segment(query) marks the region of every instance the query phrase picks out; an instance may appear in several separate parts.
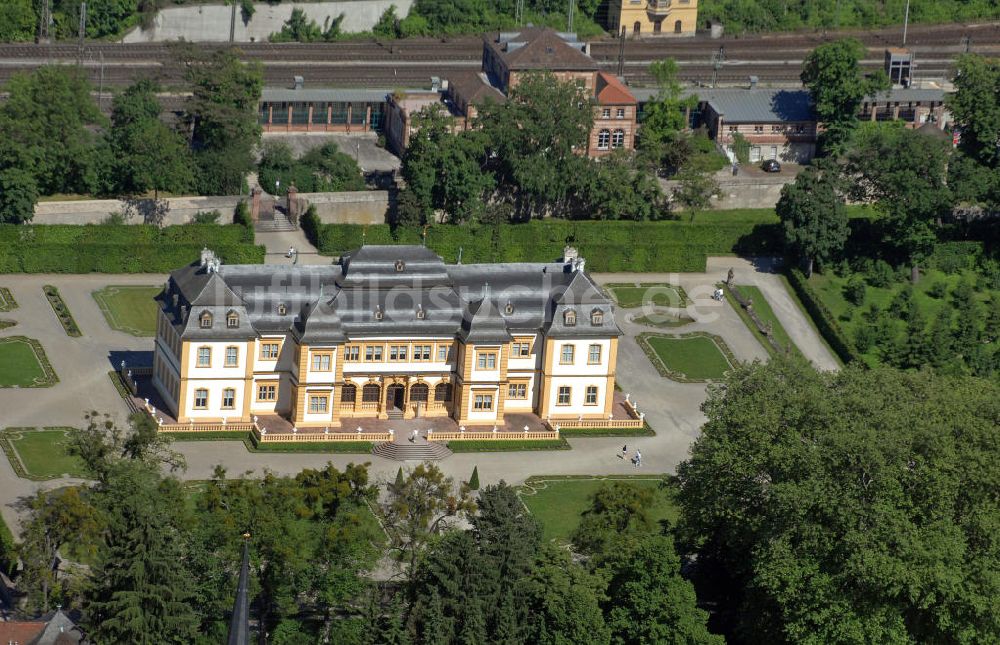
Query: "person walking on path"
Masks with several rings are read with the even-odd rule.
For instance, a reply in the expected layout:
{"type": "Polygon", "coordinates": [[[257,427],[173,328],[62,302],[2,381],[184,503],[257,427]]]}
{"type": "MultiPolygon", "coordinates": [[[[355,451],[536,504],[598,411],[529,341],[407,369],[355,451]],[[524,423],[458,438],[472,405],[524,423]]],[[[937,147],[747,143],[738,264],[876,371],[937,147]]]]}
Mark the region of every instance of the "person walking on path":
{"type": "Polygon", "coordinates": [[[626,458],[627,452],[627,444],[623,445],[620,458],[623,460],[626,458]]]}
{"type": "Polygon", "coordinates": [[[641,467],[641,460],[642,458],[641,453],[637,448],[634,461],[635,465],[636,468],[641,467]]]}

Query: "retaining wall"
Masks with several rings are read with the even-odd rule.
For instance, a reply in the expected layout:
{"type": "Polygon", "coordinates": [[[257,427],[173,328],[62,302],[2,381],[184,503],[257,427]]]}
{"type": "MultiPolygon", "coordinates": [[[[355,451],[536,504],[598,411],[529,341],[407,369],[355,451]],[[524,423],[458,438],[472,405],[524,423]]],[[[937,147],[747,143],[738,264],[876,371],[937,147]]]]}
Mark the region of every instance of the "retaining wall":
{"type": "MultiPolygon", "coordinates": [[[[773,178],[767,177],[758,178],[754,177],[736,178],[719,181],[720,197],[712,199],[710,208],[717,210],[749,208],[774,208],[781,195],[781,190],[784,184],[794,182],[794,174],[789,174],[773,178]]],[[[664,191],[669,197],[673,188],[678,187],[679,181],[661,181],[664,191]]]]}
{"type": "MultiPolygon", "coordinates": [[[[408,13],[414,0],[341,0],[328,2],[284,2],[274,5],[263,2],[255,2],[255,14],[245,24],[237,2],[234,38],[236,42],[266,42],[271,33],[278,32],[289,18],[294,8],[301,8],[308,17],[322,27],[328,18],[332,21],[343,12],[344,18],[340,28],[344,32],[362,32],[371,30],[385,10],[395,4],[397,17],[404,18],[408,13]]],[[[167,7],[158,12],[150,29],[144,31],[137,27],[124,36],[124,42],[156,42],[182,39],[191,42],[216,42],[229,40],[232,10],[231,5],[217,4],[167,7]]]]}
{"type": "Polygon", "coordinates": [[[384,224],[390,204],[389,191],[365,191],[359,192],[325,193],[299,193],[299,197],[304,199],[311,205],[315,206],[317,215],[322,223],[351,224],[384,224]]]}

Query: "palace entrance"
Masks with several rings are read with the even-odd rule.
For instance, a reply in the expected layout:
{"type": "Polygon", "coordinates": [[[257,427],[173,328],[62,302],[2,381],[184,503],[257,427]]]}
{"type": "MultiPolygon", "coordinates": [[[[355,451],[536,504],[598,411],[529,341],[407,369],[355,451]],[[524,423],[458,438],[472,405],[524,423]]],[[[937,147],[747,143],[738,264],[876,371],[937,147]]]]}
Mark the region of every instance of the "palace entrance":
{"type": "Polygon", "coordinates": [[[392,384],[387,387],[387,395],[386,400],[387,406],[391,409],[395,409],[401,411],[404,409],[405,401],[405,386],[400,384],[392,384]]]}

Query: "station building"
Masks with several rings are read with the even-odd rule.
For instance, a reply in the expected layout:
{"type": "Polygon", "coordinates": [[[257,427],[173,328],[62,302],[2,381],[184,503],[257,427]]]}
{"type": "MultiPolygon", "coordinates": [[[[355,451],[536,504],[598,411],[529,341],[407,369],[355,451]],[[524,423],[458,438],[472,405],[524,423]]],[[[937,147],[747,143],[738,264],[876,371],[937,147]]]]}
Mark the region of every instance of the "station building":
{"type": "Polygon", "coordinates": [[[531,413],[548,420],[608,420],[612,416],[619,332],[613,305],[585,272],[585,262],[570,248],[562,262],[465,265],[450,265],[423,246],[364,246],[329,266],[222,265],[209,250],[197,262],[172,272],[160,296],[152,381],[167,409],[179,423],[250,422],[254,416],[279,415],[300,428],[339,428],[346,420],[448,417],[463,425],[498,425],[511,413],[531,413]]]}
{"type": "Polygon", "coordinates": [[[698,0],[608,0],[607,27],[610,33],[617,35],[623,32],[630,37],[640,37],[650,35],[694,36],[697,28],[698,0]]]}

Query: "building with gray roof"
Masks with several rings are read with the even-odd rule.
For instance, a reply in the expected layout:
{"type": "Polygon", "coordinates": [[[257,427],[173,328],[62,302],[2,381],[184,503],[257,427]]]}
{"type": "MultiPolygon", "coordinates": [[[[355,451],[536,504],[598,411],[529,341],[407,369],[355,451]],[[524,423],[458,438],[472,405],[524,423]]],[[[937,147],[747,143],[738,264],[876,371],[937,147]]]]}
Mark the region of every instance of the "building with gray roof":
{"type": "Polygon", "coordinates": [[[612,302],[585,272],[585,261],[570,250],[566,259],[547,263],[449,264],[423,246],[363,246],[329,266],[222,265],[207,249],[198,261],[174,271],[157,300],[160,310],[154,357],[154,383],[178,422],[249,421],[255,415],[278,414],[300,427],[338,427],[346,417],[409,418],[417,416],[451,416],[461,424],[498,424],[505,412],[522,411],[549,418],[605,419],[610,414],[619,331],[612,302]]]}

